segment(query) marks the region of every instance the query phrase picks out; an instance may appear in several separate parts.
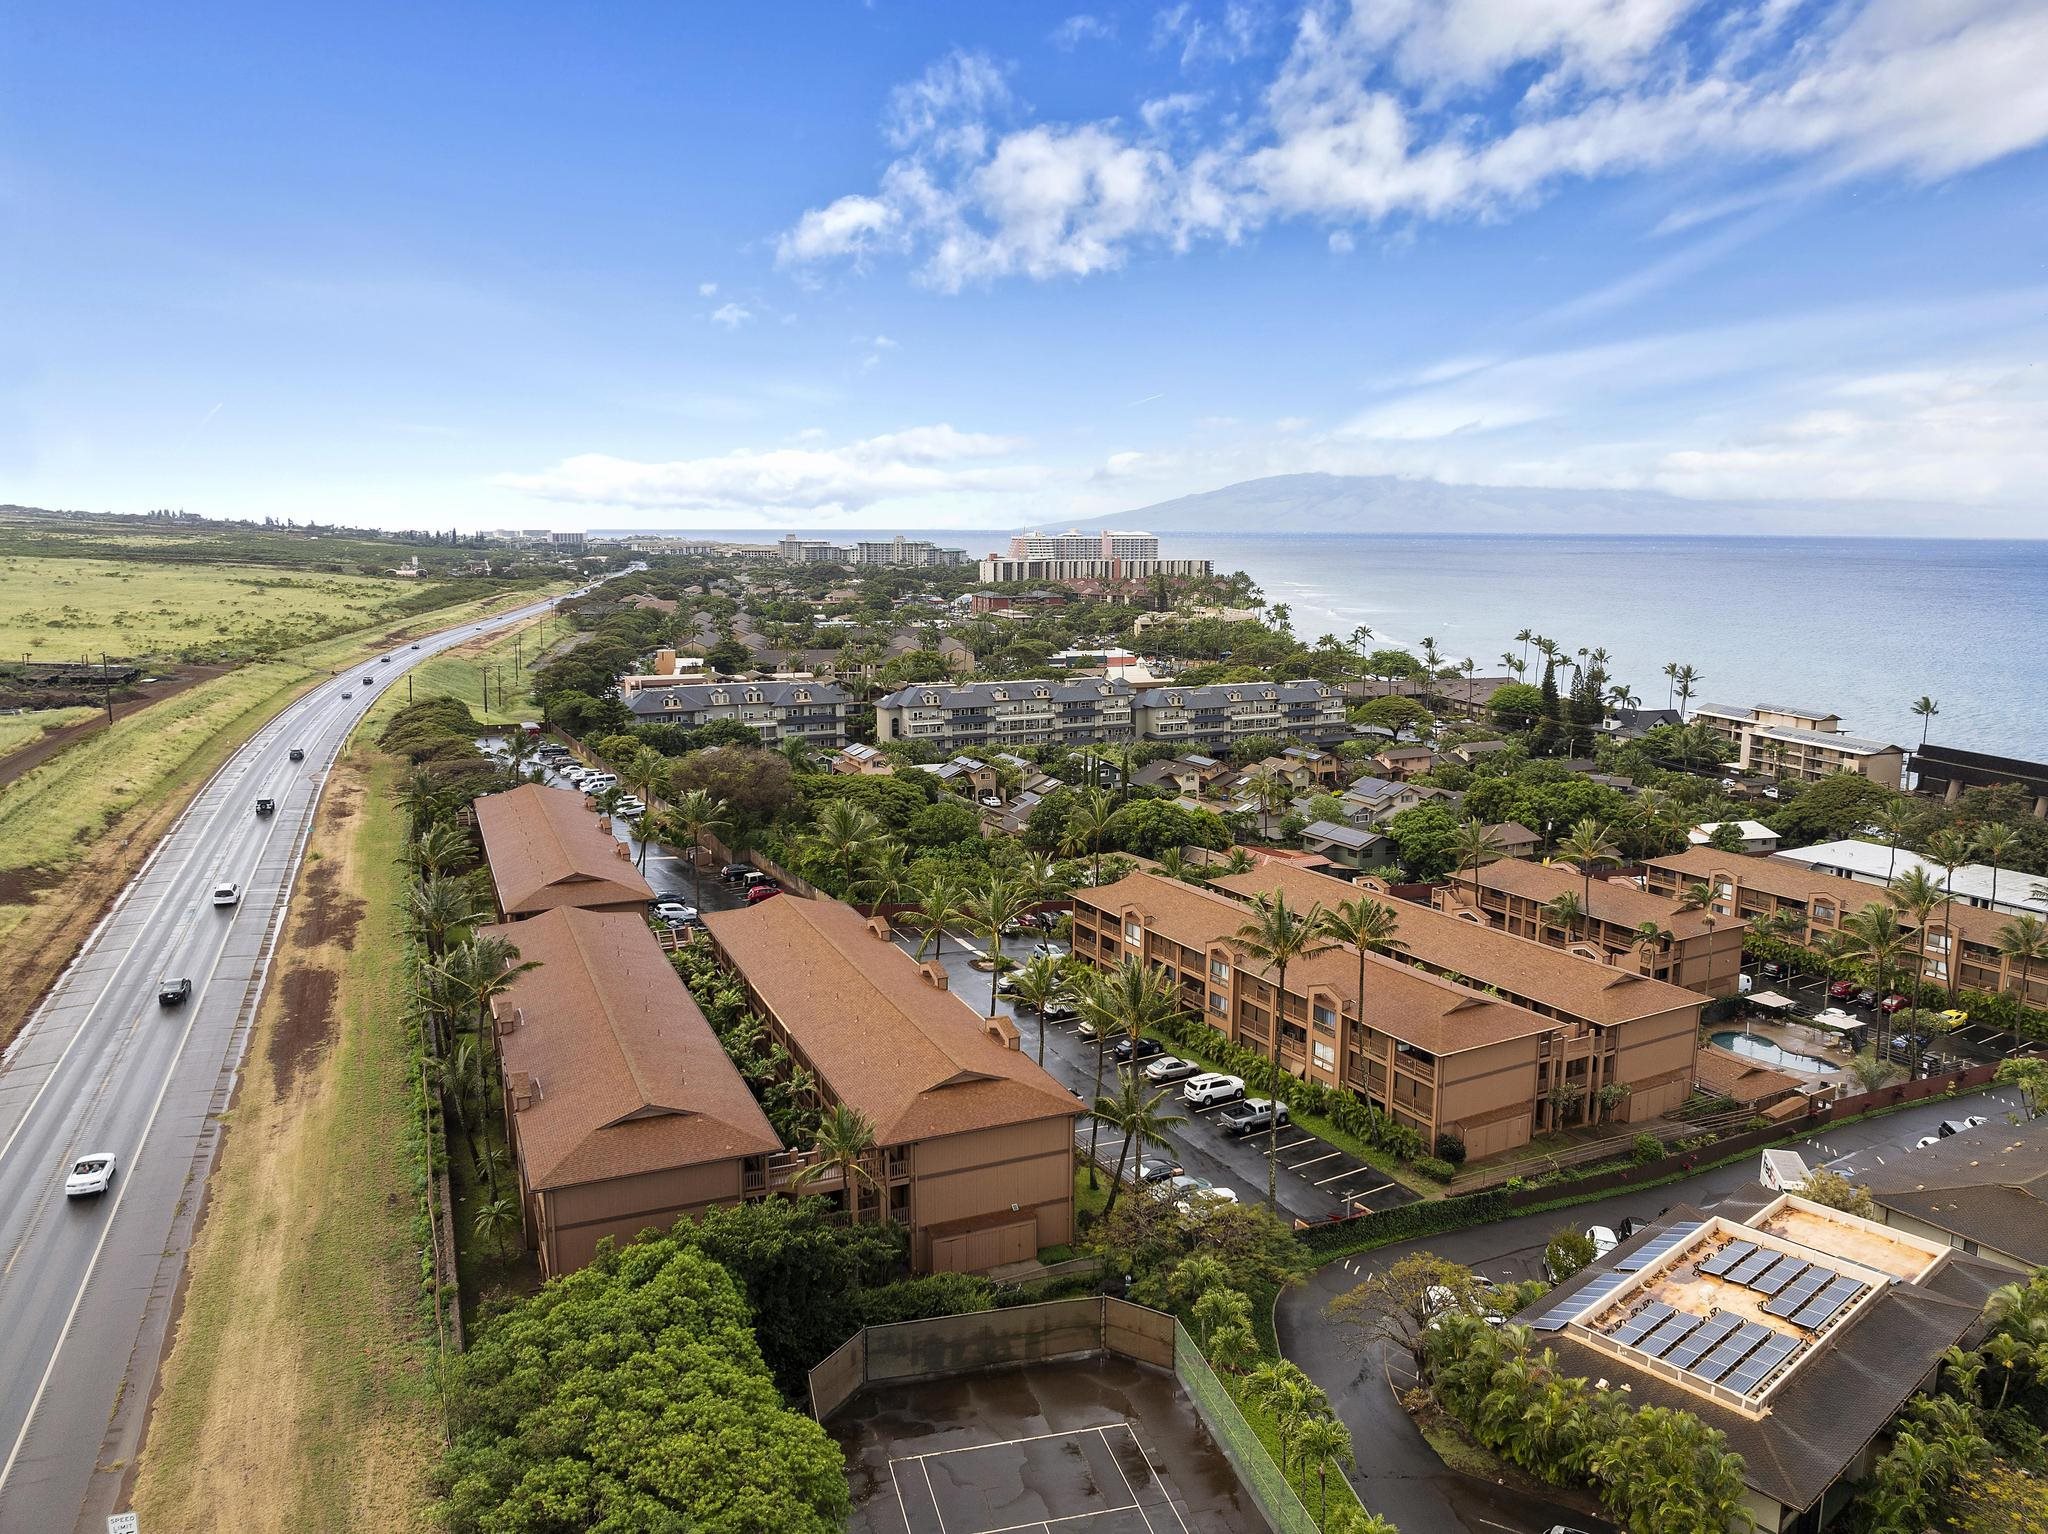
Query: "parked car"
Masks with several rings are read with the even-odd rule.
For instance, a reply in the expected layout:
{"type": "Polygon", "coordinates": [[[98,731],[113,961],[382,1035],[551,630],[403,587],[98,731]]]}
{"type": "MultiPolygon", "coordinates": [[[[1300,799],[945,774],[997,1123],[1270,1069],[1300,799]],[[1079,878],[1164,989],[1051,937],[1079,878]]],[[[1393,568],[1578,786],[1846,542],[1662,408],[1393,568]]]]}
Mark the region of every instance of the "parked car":
{"type": "Polygon", "coordinates": [[[304,750],[299,747],[291,747],[288,752],[288,760],[295,762],[304,760],[304,750]]]}
{"type": "Polygon", "coordinates": [[[1168,1180],[1165,1190],[1169,1198],[1185,1210],[1198,1201],[1209,1203],[1238,1203],[1238,1196],[1234,1189],[1215,1185],[1208,1179],[1199,1176],[1179,1175],[1168,1180]]]}
{"type": "Polygon", "coordinates": [[[1878,994],[1874,988],[1865,987],[1858,990],[1853,998],[1852,1005],[1858,1009],[1867,1010],[1876,1006],[1879,1000],[1878,994]]]}
{"type": "Polygon", "coordinates": [[[215,885],[212,892],[212,904],[216,907],[232,907],[238,904],[240,896],[239,886],[231,882],[222,882],[215,885]]]}
{"type": "Polygon", "coordinates": [[[1885,995],[1878,1005],[1880,1012],[1887,1017],[1895,1014],[1906,1007],[1907,999],[1904,995],[1896,993],[1885,995]]]}
{"type": "Polygon", "coordinates": [[[755,870],[747,863],[729,863],[720,868],[719,877],[722,883],[738,883],[755,870]]]}
{"type": "Polygon", "coordinates": [[[655,903],[651,911],[655,918],[671,925],[678,925],[696,921],[699,916],[698,909],[681,901],[671,900],[663,900],[655,903]]]}
{"type": "Polygon", "coordinates": [[[1045,1023],[1060,1023],[1072,1021],[1080,1016],[1078,1010],[1069,1000],[1057,999],[1050,1002],[1042,1011],[1040,1015],[1045,1023]]]}
{"type": "Polygon", "coordinates": [[[1241,1078],[1221,1073],[1207,1072],[1195,1076],[1184,1083],[1181,1095],[1183,1103],[1196,1107],[1234,1101],[1244,1096],[1245,1084],[1241,1078]]]}
{"type": "Polygon", "coordinates": [[[1984,1115],[1971,1115],[1961,1119],[1943,1121],[1938,1127],[1937,1136],[1944,1138],[1983,1126],[1989,1121],[1984,1115]]]}
{"type": "Polygon", "coordinates": [[[746,891],[745,901],[749,905],[757,905],[782,893],[780,888],[772,884],[756,885],[746,891]]]}
{"type": "Polygon", "coordinates": [[[1915,1142],[1913,1149],[1918,1150],[1925,1149],[1938,1144],[1941,1136],[1933,1134],[1922,1137],[1915,1142]]]}
{"type": "Polygon", "coordinates": [[[981,796],[979,801],[982,806],[988,808],[1000,808],[1002,803],[1000,797],[991,794],[981,796]]]}
{"type": "Polygon", "coordinates": [[[105,1194],[110,1187],[116,1173],[116,1158],[110,1153],[92,1153],[78,1159],[72,1166],[65,1180],[65,1193],[68,1198],[105,1194]]]}
{"type": "Polygon", "coordinates": [[[1140,1157],[1134,1170],[1135,1181],[1148,1184],[1163,1182],[1182,1173],[1183,1168],[1170,1158],[1156,1154],[1148,1154],[1140,1157]]]}
{"type": "Polygon", "coordinates": [[[190,997],[193,989],[193,983],[189,978],[177,977],[160,980],[158,995],[160,1005],[167,1006],[180,1005],[190,997]]]}
{"type": "Polygon", "coordinates": [[[1276,1125],[1285,1126],[1291,1121],[1286,1104],[1277,1104],[1269,1099],[1245,1099],[1223,1110],[1217,1117],[1217,1122],[1225,1133],[1239,1136],[1266,1130],[1276,1125]]]}
{"type": "Polygon", "coordinates": [[[1778,960],[1767,960],[1760,966],[1760,972],[1765,979],[1772,980],[1781,980],[1787,978],[1789,974],[1789,966],[1778,960]]]}
{"type": "Polygon", "coordinates": [[[1584,1234],[1594,1247],[1594,1260],[1599,1261],[1611,1253],[1620,1243],[1621,1238],[1613,1229],[1599,1225],[1588,1226],[1584,1234]]]}
{"type": "Polygon", "coordinates": [[[1827,994],[1831,1000],[1838,1002],[1852,1000],[1857,992],[1858,988],[1855,982],[1848,980],[1838,980],[1830,984],[1827,994]]]}
{"type": "Polygon", "coordinates": [[[1076,1032],[1078,1037],[1087,1042],[1093,1042],[1097,1039],[1098,1031],[1093,1019],[1083,1018],[1077,1026],[1076,1032]]]}
{"type": "Polygon", "coordinates": [[[1952,1029],[1967,1023],[1970,1015],[1968,1011],[1963,1009],[1949,1008],[1938,1013],[1938,1017],[1952,1029]]]}
{"type": "Polygon", "coordinates": [[[1144,1074],[1147,1080],[1158,1083],[1163,1083],[1185,1079],[1199,1073],[1201,1068],[1194,1062],[1169,1055],[1164,1055],[1145,1065],[1144,1074]]]}
{"type": "Polygon", "coordinates": [[[1112,1052],[1117,1062],[1124,1063],[1148,1060],[1163,1053],[1163,1046],[1155,1039],[1141,1037],[1135,1040],[1126,1037],[1116,1042],[1112,1052]]]}
{"type": "Polygon", "coordinates": [[[1047,957],[1063,961],[1070,956],[1070,951],[1066,946],[1047,940],[1035,944],[1032,950],[1032,957],[1047,957]]]}
{"type": "Polygon", "coordinates": [[[621,796],[614,807],[616,813],[629,816],[638,816],[646,813],[646,806],[637,796],[629,794],[621,796]]]}

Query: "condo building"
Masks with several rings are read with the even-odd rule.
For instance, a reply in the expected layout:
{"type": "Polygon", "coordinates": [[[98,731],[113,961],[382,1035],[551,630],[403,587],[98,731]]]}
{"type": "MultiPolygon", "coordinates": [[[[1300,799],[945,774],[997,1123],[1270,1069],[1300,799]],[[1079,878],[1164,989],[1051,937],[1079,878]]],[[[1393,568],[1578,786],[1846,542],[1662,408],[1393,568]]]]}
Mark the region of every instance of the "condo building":
{"type": "Polygon", "coordinates": [[[1157,560],[1159,556],[1159,541],[1156,535],[1139,531],[1103,531],[1090,533],[1071,530],[1062,534],[1028,532],[1014,535],[1009,542],[1009,557],[1016,560],[1115,559],[1157,560]]]}
{"type": "Polygon", "coordinates": [[[876,740],[909,740],[935,745],[946,751],[999,750],[1022,745],[1062,744],[1071,746],[1132,740],[1132,687],[1125,681],[1084,678],[981,682],[952,686],[914,683],[882,698],[876,705],[876,740]]]}
{"type": "Polygon", "coordinates": [[[1750,708],[1701,702],[1693,708],[1691,718],[1737,748],[1735,766],[1742,770],[1800,782],[1813,782],[1837,772],[1852,772],[1891,788],[1901,788],[1904,754],[1902,747],[1841,732],[1839,715],[1783,705],[1760,705],[1750,708]]]}
{"type": "Polygon", "coordinates": [[[848,694],[834,683],[817,681],[728,681],[648,686],[643,679],[623,700],[637,722],[697,728],[716,720],[732,720],[759,731],[764,745],[773,746],[793,738],[821,748],[835,749],[845,744],[848,694]]]}
{"type": "Polygon", "coordinates": [[[1135,728],[1140,739],[1171,741],[1204,751],[1227,747],[1250,736],[1267,735],[1294,737],[1320,744],[1333,744],[1350,736],[1344,698],[1338,688],[1310,679],[1273,683],[1249,682],[1148,688],[1135,699],[1135,728]]]}

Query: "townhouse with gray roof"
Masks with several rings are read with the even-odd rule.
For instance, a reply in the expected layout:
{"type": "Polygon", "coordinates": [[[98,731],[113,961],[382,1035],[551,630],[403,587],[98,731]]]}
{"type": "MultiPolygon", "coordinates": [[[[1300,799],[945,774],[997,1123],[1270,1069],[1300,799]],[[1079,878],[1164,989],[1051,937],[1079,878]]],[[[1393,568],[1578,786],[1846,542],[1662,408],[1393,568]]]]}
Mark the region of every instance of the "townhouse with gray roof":
{"type": "Polygon", "coordinates": [[[846,744],[846,711],[849,695],[834,683],[815,681],[736,681],[648,687],[636,690],[624,701],[638,723],[672,724],[695,729],[719,719],[733,720],[759,730],[764,745],[773,746],[794,738],[816,747],[836,749],[846,744]]]}
{"type": "Polygon", "coordinates": [[[1133,690],[1127,682],[1098,678],[1075,678],[977,682],[959,685],[912,684],[882,698],[876,705],[877,741],[916,741],[951,752],[1053,744],[1073,747],[1133,740],[1133,690]]]}
{"type": "Polygon", "coordinates": [[[1311,679],[1282,682],[1254,682],[1152,687],[1137,696],[1134,713],[1138,738],[1169,741],[1207,749],[1226,748],[1241,740],[1258,735],[1293,737],[1320,744],[1334,744],[1350,734],[1341,690],[1311,679]]]}

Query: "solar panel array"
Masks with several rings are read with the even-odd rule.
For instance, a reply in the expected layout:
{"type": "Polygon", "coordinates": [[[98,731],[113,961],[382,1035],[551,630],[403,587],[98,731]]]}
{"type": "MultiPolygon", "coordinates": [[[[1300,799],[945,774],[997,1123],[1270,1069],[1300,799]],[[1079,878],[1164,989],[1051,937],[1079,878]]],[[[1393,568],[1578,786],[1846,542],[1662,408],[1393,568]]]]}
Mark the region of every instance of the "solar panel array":
{"type": "Polygon", "coordinates": [[[1794,1317],[1825,1287],[1836,1277],[1832,1270],[1817,1265],[1810,1267],[1778,1295],[1766,1302],[1763,1308],[1767,1315],[1789,1318],[1794,1317]]]}
{"type": "Polygon", "coordinates": [[[1529,1323],[1533,1329],[1540,1331],[1557,1331],[1595,1304],[1604,1299],[1628,1281],[1628,1275],[1620,1273],[1603,1273],[1584,1287],[1558,1303],[1529,1323]]]}
{"type": "Polygon", "coordinates": [[[1751,1395],[1763,1381],[1799,1347],[1800,1340],[1784,1333],[1775,1333],[1720,1383],[1744,1396],[1751,1395]]]}
{"type": "Polygon", "coordinates": [[[1614,1265],[1617,1271],[1632,1272],[1651,1266],[1681,1245],[1703,1226],[1703,1221],[1680,1222],[1659,1235],[1635,1252],[1624,1257],[1614,1265]]]}
{"type": "Polygon", "coordinates": [[[1679,1369],[1692,1368],[1703,1355],[1723,1342],[1740,1325],[1740,1318],[1731,1313],[1723,1312],[1707,1318],[1702,1324],[1670,1349],[1664,1361],[1679,1369]]]}
{"type": "Polygon", "coordinates": [[[1712,1276],[1722,1276],[1738,1262],[1754,1253],[1757,1249],[1756,1243],[1744,1241],[1732,1241],[1698,1263],[1699,1270],[1712,1276]]]}
{"type": "Polygon", "coordinates": [[[1811,1266],[1806,1260],[1787,1255],[1758,1277],[1751,1285],[1756,1291],[1767,1296],[1775,1296],[1811,1266]]]}
{"type": "Polygon", "coordinates": [[[1703,1324],[1703,1318],[1688,1312],[1678,1311],[1667,1318],[1643,1338],[1637,1347],[1651,1357],[1661,1357],[1691,1332],[1703,1324]]]}
{"type": "Polygon", "coordinates": [[[1715,1381],[1731,1371],[1762,1343],[1775,1334],[1773,1329],[1754,1322],[1743,1322],[1722,1343],[1691,1366],[1694,1373],[1709,1381],[1715,1381]]]}
{"type": "Polygon", "coordinates": [[[1724,1276],[1730,1282],[1747,1287],[1758,1277],[1777,1262],[1783,1254],[1772,1248],[1761,1248],[1728,1269],[1724,1276]]]}
{"type": "Polygon", "coordinates": [[[1792,1317],[1794,1324],[1809,1329],[1818,1328],[1834,1316],[1863,1287],[1857,1279],[1839,1276],[1792,1317]]]}
{"type": "Polygon", "coordinates": [[[1614,1341],[1623,1345],[1633,1346],[1658,1325],[1675,1313],[1673,1307],[1662,1302],[1652,1302],[1637,1313],[1624,1320],[1611,1335],[1614,1341]]]}

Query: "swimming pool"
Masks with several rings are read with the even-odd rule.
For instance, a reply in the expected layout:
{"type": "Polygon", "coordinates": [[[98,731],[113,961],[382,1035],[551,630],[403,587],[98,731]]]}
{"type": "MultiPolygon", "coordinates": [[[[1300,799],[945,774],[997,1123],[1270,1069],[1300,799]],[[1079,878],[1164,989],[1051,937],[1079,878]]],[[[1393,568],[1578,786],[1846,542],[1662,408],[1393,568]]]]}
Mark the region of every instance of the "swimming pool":
{"type": "Polygon", "coordinates": [[[1730,1030],[1714,1032],[1710,1036],[1711,1042],[1734,1053],[1786,1070],[1810,1074],[1818,1074],[1832,1071],[1838,1068],[1826,1059],[1787,1050],[1767,1040],[1743,1032],[1730,1030]]]}

